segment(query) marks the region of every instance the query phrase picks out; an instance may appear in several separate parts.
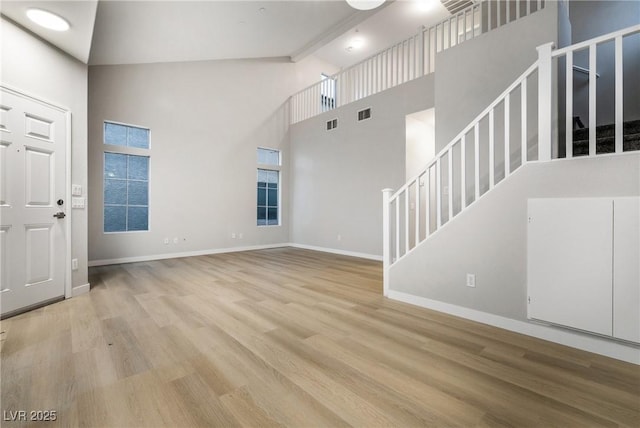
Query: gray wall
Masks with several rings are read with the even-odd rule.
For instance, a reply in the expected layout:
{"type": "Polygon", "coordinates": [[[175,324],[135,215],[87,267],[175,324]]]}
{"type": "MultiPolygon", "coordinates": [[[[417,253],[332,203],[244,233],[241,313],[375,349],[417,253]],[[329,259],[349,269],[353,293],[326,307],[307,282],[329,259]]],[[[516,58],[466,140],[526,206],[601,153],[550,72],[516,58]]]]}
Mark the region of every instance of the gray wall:
{"type": "Polygon", "coordinates": [[[429,75],[340,108],[296,124],[291,127],[291,243],[380,256],[382,252],[382,189],[388,187],[398,189],[405,181],[405,118],[407,114],[433,107],[433,75],[429,75]],[[357,122],[357,111],[371,107],[372,115],[370,119],[357,122]],[[326,121],[338,118],[338,128],[326,132],[326,121]]]}
{"type": "Polygon", "coordinates": [[[558,6],[556,2],[547,1],[544,9],[529,16],[481,35],[454,48],[446,50],[438,54],[436,60],[435,102],[436,108],[436,154],[441,149],[493,101],[538,58],[536,47],[549,42],[557,43],[558,35],[558,6]]]}
{"type": "Polygon", "coordinates": [[[91,66],[89,72],[89,163],[90,177],[89,260],[95,261],[199,252],[240,247],[285,243],[289,241],[288,188],[289,178],[288,112],[285,106],[286,99],[297,90],[317,80],[322,72],[334,72],[330,67],[312,58],[295,64],[283,59],[231,61],[212,61],[139,65],[91,66]],[[146,232],[103,234],[103,160],[102,125],[107,120],[151,128],[150,171],[150,230],[146,232]],[[282,226],[260,227],[256,226],[256,150],[258,146],[282,150],[282,226]],[[165,237],[170,239],[170,245],[163,244],[165,237]]]}
{"type": "MultiPolygon", "coordinates": [[[[86,193],[87,186],[87,66],[23,30],[2,17],[1,22],[1,75],[2,83],[36,97],[68,109],[72,116],[71,139],[72,137],[71,169],[72,183],[82,185],[86,193]]],[[[88,284],[87,263],[87,210],[73,209],[71,213],[72,240],[71,245],[72,258],[78,258],[79,270],[72,272],[72,287],[88,284]]]]}
{"type": "Polygon", "coordinates": [[[411,256],[400,260],[390,268],[390,289],[518,320],[526,320],[527,273],[527,199],[547,197],[604,197],[640,195],[640,154],[567,160],[544,163],[531,163],[522,167],[508,180],[474,203],[454,220],[414,250],[411,256]],[[476,274],[476,288],[466,287],[466,273],[476,274]]]}
{"type": "MultiPolygon", "coordinates": [[[[593,1],[571,1],[569,5],[569,13],[572,26],[572,42],[576,43],[631,26],[640,24],[640,1],[593,1]]],[[[614,123],[615,114],[614,104],[615,100],[614,48],[613,43],[607,43],[599,46],[597,52],[597,65],[596,69],[600,76],[597,80],[597,105],[596,119],[598,125],[614,123]]],[[[640,33],[626,39],[623,46],[624,52],[624,120],[640,119],[640,86],[637,81],[640,74],[640,33]]],[[[588,76],[580,73],[574,73],[574,116],[580,116],[583,123],[588,127],[588,76]]],[[[588,51],[576,53],[574,57],[574,63],[588,69],[588,51]]]]}

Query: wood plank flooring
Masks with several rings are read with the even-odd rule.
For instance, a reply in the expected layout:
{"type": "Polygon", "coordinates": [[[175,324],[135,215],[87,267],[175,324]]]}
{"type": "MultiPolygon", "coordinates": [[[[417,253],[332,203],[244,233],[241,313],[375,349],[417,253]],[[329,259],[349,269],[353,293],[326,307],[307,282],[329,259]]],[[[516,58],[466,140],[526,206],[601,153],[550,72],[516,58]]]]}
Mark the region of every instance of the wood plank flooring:
{"type": "Polygon", "coordinates": [[[2,321],[0,330],[2,426],[106,426],[110,427],[271,426],[316,427],[352,426],[443,427],[589,427],[640,426],[640,367],[389,300],[381,297],[381,263],[297,249],[286,248],[92,268],[90,293],[2,321]],[[56,410],[55,422],[6,421],[18,411],[56,410]]]}

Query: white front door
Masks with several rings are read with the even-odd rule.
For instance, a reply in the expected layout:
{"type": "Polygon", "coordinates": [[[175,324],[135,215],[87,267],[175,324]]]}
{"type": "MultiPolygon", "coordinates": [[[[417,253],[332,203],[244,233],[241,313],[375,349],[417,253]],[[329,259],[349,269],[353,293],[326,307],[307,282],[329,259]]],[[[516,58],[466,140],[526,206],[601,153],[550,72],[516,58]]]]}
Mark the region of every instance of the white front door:
{"type": "Polygon", "coordinates": [[[66,149],[67,127],[66,113],[49,105],[1,88],[0,99],[0,311],[3,316],[65,295],[66,229],[69,225],[69,203],[66,199],[66,149]]]}

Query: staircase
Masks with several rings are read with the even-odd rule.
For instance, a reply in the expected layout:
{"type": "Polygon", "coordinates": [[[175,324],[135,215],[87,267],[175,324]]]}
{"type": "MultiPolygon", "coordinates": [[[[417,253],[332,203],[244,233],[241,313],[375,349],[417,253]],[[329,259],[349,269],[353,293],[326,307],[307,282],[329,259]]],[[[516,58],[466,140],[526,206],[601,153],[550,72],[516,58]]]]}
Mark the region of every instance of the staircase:
{"type": "Polygon", "coordinates": [[[640,149],[640,119],[623,123],[624,90],[623,85],[623,42],[640,32],[640,24],[555,51],[551,43],[538,47],[538,60],[532,65],[448,144],[415,176],[395,192],[391,189],[383,189],[383,270],[384,294],[388,295],[390,287],[389,270],[398,261],[411,256],[414,250],[436,235],[459,215],[488,194],[496,185],[509,180],[512,173],[527,163],[544,163],[560,157],[555,150],[559,135],[564,136],[566,158],[578,157],[590,159],[605,153],[626,154],[640,149]],[[575,52],[588,51],[589,60],[589,123],[596,123],[597,101],[596,76],[597,47],[605,43],[614,44],[613,67],[615,75],[615,123],[590,129],[573,130],[573,58],[575,52]],[[553,116],[558,99],[565,99],[565,130],[553,126],[559,119],[553,116]],[[553,89],[558,87],[558,67],[566,67],[564,87],[568,89],[562,98],[556,98],[553,89]],[[531,97],[527,88],[537,86],[537,96],[531,97]]]}
{"type": "MultiPolygon", "coordinates": [[[[615,124],[596,126],[596,154],[607,153],[615,153],[615,124]]],[[[628,121],[623,123],[623,143],[622,151],[624,152],[640,150],[640,120],[628,121]]],[[[584,156],[589,154],[589,128],[582,129],[578,129],[573,132],[573,156],[584,156]]]]}

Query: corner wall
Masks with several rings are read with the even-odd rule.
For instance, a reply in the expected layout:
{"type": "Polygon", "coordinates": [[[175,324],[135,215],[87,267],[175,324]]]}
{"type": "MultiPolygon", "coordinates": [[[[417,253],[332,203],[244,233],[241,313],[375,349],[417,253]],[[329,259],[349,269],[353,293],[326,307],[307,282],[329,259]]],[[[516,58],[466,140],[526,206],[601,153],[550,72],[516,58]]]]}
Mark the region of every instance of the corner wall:
{"type": "MultiPolygon", "coordinates": [[[[0,78],[3,84],[71,111],[71,184],[81,184],[86,198],[87,184],[87,66],[2,17],[0,22],[1,64],[0,78]]],[[[87,243],[87,209],[72,209],[68,200],[71,217],[71,250],[72,258],[78,258],[78,270],[72,272],[72,287],[79,287],[88,284],[87,243]]]]}
{"type": "Polygon", "coordinates": [[[382,252],[382,227],[381,190],[386,187],[399,188],[405,181],[406,115],[433,107],[434,98],[433,93],[434,75],[431,74],[293,125],[291,129],[291,242],[302,246],[325,249],[380,259],[382,252]],[[371,118],[357,122],[357,111],[371,107],[371,118]],[[338,118],[338,128],[326,131],[326,121],[338,118]]]}

